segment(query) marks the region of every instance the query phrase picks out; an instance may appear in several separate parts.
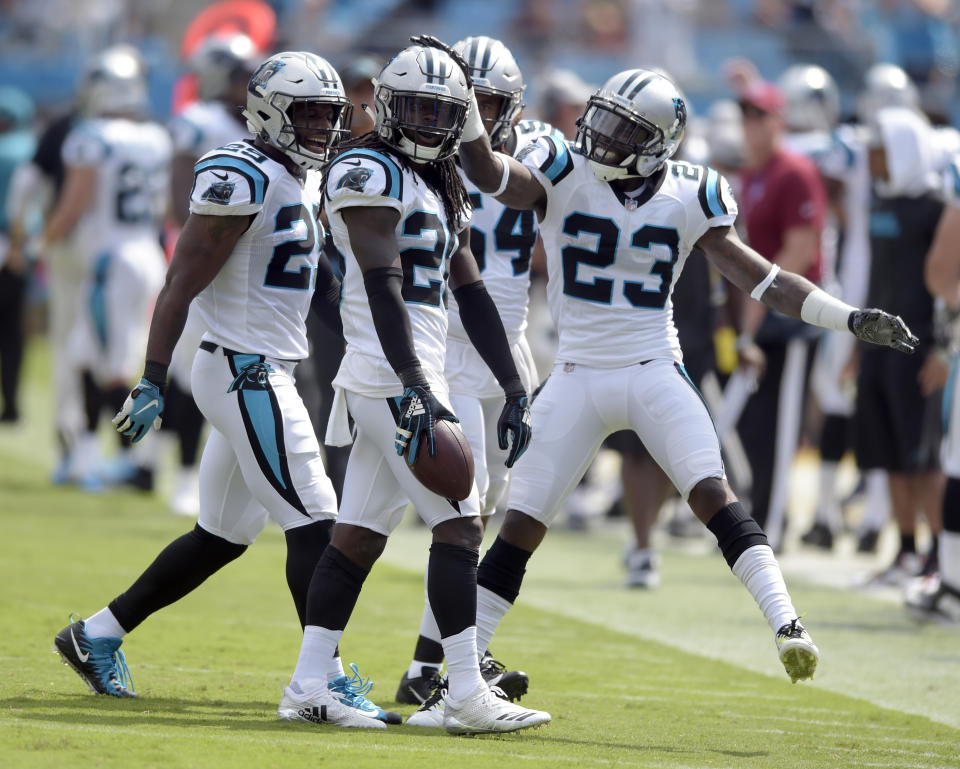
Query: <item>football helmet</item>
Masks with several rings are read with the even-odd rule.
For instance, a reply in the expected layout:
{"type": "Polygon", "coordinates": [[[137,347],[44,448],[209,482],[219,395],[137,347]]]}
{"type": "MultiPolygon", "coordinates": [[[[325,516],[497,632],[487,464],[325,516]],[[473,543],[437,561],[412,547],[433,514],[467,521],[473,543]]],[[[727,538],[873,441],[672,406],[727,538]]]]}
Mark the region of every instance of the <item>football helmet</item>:
{"type": "Polygon", "coordinates": [[[521,72],[511,52],[501,41],[485,36],[467,37],[453,47],[464,59],[469,67],[475,92],[500,98],[500,107],[496,119],[484,121],[491,143],[496,149],[506,142],[515,120],[524,106],[523,97],[525,86],[521,72]]]}
{"type": "Polygon", "coordinates": [[[823,67],[810,64],[798,64],[788,68],[780,77],[777,84],[783,93],[785,100],[785,119],[789,129],[795,131],[831,131],[839,120],[840,110],[840,100],[839,91],[833,78],[823,67]]]}
{"type": "Polygon", "coordinates": [[[248,78],[256,68],[260,58],[254,42],[246,35],[238,33],[229,35],[213,35],[205,39],[198,49],[190,58],[189,65],[197,78],[198,95],[201,100],[207,101],[219,98],[225,95],[233,78],[241,76],[248,78]]]}
{"type": "Polygon", "coordinates": [[[464,73],[451,56],[441,49],[412,46],[401,51],[385,66],[374,80],[375,130],[384,143],[400,152],[416,163],[438,161],[451,157],[457,152],[468,109],[470,97],[464,73]]]}
{"type": "Polygon", "coordinates": [[[146,111],[148,99],[145,68],[137,50],[130,45],[117,45],[106,49],[97,55],[89,65],[82,78],[79,90],[78,105],[82,113],[90,117],[99,117],[107,115],[140,115],[146,111]]]}
{"type": "Polygon", "coordinates": [[[870,67],[865,74],[864,88],[857,100],[857,114],[859,122],[863,125],[870,126],[874,124],[878,111],[886,107],[906,107],[912,109],[919,109],[919,95],[916,87],[907,73],[897,65],[886,63],[879,63],[870,67]]]}
{"type": "Polygon", "coordinates": [[[683,137],[687,119],[686,105],[680,91],[670,79],[649,70],[634,69],[624,71],[610,78],[589,100],[584,114],[577,122],[576,147],[589,161],[594,174],[602,181],[650,176],[676,151],[683,137]]]}
{"type": "Polygon", "coordinates": [[[263,141],[281,151],[303,169],[318,169],[330,158],[339,142],[349,134],[352,117],[352,104],[346,96],[339,76],[334,68],[324,59],[311,52],[280,52],[265,60],[252,75],[247,88],[247,105],[243,112],[249,130],[263,141]],[[294,113],[298,105],[329,105],[332,110],[329,126],[320,128],[313,125],[294,122],[294,113]]]}

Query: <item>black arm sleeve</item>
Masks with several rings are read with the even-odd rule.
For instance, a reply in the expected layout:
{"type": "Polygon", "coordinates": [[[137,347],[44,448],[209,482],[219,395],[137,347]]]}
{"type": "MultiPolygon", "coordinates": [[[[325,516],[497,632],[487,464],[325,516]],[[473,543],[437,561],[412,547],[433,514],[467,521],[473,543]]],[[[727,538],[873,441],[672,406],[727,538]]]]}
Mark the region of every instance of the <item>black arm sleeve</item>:
{"type": "Polygon", "coordinates": [[[507,395],[525,394],[497,308],[481,280],[458,288],[453,292],[458,304],[462,323],[471,342],[494,375],[507,395]]]}
{"type": "Polygon", "coordinates": [[[364,281],[373,320],[385,356],[405,387],[427,384],[414,347],[410,322],[401,293],[403,274],[399,268],[388,267],[368,270],[364,274],[364,281]]]}
{"type": "Polygon", "coordinates": [[[318,261],[314,291],[311,301],[311,312],[315,313],[326,326],[338,336],[342,336],[342,322],[339,310],[340,301],[341,283],[333,273],[326,258],[321,256],[318,261]]]}

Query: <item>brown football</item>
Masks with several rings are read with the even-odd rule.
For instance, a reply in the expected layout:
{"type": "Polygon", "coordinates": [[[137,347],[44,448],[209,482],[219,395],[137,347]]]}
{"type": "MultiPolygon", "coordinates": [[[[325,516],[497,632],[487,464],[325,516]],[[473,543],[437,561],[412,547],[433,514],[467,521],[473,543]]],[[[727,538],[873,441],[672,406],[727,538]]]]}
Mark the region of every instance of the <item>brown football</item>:
{"type": "Polygon", "coordinates": [[[418,449],[416,462],[409,468],[420,483],[431,491],[445,498],[461,502],[469,496],[474,480],[474,462],[469,444],[458,425],[447,420],[439,420],[435,428],[435,436],[437,451],[436,456],[430,456],[426,437],[422,435],[418,449]]]}

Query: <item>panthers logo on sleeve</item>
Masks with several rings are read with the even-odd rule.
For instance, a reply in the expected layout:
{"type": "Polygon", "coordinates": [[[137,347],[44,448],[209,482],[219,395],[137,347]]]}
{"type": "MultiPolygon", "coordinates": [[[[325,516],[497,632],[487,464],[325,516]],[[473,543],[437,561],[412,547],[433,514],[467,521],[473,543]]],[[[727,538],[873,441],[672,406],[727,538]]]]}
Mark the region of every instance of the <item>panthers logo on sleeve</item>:
{"type": "Polygon", "coordinates": [[[373,172],[370,168],[359,167],[350,170],[340,178],[336,186],[337,189],[347,188],[358,192],[362,192],[366,184],[372,176],[373,172]]]}
{"type": "Polygon", "coordinates": [[[236,187],[236,183],[226,181],[212,183],[201,195],[201,200],[224,205],[228,204],[236,187]]]}

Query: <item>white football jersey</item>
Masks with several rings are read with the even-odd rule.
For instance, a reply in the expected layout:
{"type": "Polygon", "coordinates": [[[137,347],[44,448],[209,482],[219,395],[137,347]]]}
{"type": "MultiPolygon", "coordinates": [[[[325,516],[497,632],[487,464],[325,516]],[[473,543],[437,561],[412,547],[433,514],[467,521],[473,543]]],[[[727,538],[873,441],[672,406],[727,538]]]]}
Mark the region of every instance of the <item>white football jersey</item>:
{"type": "Polygon", "coordinates": [[[334,383],[340,387],[365,395],[386,397],[401,394],[399,380],[385,357],[373,322],[363,278],[341,211],[353,207],[386,207],[396,209],[400,215],[396,230],[403,273],[402,294],[410,320],[415,350],[428,376],[443,378],[448,320],[444,302],[449,260],[457,245],[457,231],[463,229],[470,218],[465,211],[460,223],[448,223],[441,198],[412,171],[407,169],[388,152],[357,147],[343,152],[329,168],[325,196],[325,207],[334,243],[343,258],[342,300],[340,308],[346,345],[345,355],[334,383]]]}
{"type": "Polygon", "coordinates": [[[709,228],[733,225],[737,215],[737,204],[726,180],[714,169],[668,160],[636,198],[625,197],[611,184],[596,179],[586,158],[558,138],[547,135],[520,153],[520,159],[541,183],[547,195],[546,215],[540,227],[548,264],[548,298],[560,338],[556,361],[603,368],[620,367],[659,357],[683,362],[672,314],[671,291],[693,246],[709,228]]]}
{"type": "Polygon", "coordinates": [[[259,151],[250,140],[228,144],[205,155],[197,162],[189,206],[192,214],[223,216],[255,216],[215,279],[195,298],[194,306],[207,330],[203,337],[232,350],[289,360],[302,360],[308,355],[305,321],[310,308],[319,255],[325,235],[319,222],[320,193],[317,175],[308,175],[304,185],[281,164],[259,151]]]}
{"type": "Polygon", "coordinates": [[[249,133],[241,119],[239,111],[233,111],[220,101],[192,102],[169,122],[169,129],[173,139],[174,152],[198,158],[211,150],[248,137],[249,133]]]}
{"type": "MultiPolygon", "coordinates": [[[[498,310],[508,339],[512,345],[518,341],[526,329],[530,280],[530,262],[538,235],[535,212],[507,208],[493,197],[480,192],[461,171],[461,176],[468,191],[472,208],[471,226],[469,231],[470,245],[486,287],[498,310]]],[[[513,129],[515,140],[514,157],[539,137],[552,134],[562,141],[564,136],[549,124],[533,120],[519,121],[513,129]]],[[[451,337],[464,341],[469,341],[462,324],[456,300],[452,293],[448,294],[449,332],[451,337]]]]}
{"type": "Polygon", "coordinates": [[[74,241],[84,254],[91,258],[123,242],[140,239],[157,239],[165,211],[168,191],[172,149],[169,133],[158,123],[111,118],[83,121],[71,130],[62,147],[63,162],[68,167],[97,167],[95,195],[78,222],[73,234],[74,241]]]}

